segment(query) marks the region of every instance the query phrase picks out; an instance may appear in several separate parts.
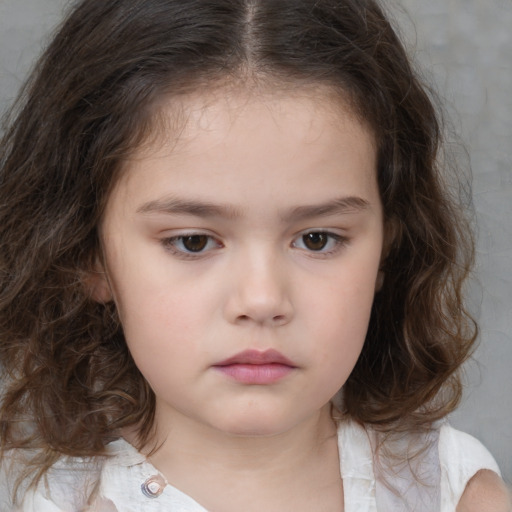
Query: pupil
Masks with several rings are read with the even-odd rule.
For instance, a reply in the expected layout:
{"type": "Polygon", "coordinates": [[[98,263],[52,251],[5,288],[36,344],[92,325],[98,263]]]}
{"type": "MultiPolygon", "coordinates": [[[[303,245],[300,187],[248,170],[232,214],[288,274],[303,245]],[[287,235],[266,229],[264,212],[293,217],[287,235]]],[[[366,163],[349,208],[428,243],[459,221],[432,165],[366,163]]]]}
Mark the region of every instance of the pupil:
{"type": "Polygon", "coordinates": [[[183,244],[186,249],[191,252],[199,252],[203,250],[206,246],[208,241],[208,237],[204,235],[192,235],[194,236],[183,237],[183,244]]]}
{"type": "Polygon", "coordinates": [[[324,249],[327,243],[328,239],[327,235],[324,233],[310,233],[303,236],[303,240],[307,248],[314,251],[318,251],[324,249]]]}

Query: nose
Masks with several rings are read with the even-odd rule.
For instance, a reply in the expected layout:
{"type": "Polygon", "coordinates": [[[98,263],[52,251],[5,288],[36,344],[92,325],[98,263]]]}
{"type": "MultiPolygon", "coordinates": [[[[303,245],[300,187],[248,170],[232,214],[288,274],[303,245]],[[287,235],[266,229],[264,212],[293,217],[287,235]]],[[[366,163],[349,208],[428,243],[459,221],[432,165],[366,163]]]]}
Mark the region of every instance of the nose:
{"type": "Polygon", "coordinates": [[[231,269],[229,296],[226,302],[226,316],[231,323],[244,324],[254,324],[275,327],[285,325],[292,319],[294,312],[290,294],[290,280],[287,274],[286,266],[280,257],[271,251],[260,251],[249,254],[241,255],[231,269]]]}

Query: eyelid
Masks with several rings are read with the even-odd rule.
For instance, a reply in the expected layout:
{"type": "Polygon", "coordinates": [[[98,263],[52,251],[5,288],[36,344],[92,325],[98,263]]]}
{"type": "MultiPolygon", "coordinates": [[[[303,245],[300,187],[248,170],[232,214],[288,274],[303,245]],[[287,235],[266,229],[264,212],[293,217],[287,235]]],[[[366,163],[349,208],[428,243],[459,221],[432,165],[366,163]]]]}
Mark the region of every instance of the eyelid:
{"type": "Polygon", "coordinates": [[[316,228],[304,230],[297,234],[294,238],[291,245],[293,247],[303,251],[309,255],[307,256],[318,257],[325,257],[336,254],[344,247],[348,244],[349,240],[347,236],[337,233],[330,229],[322,228],[316,228]],[[323,249],[317,250],[310,249],[306,247],[302,248],[297,246],[297,241],[302,239],[306,235],[315,233],[320,234],[325,234],[334,242],[334,246],[327,250],[323,249]]]}
{"type": "MultiPolygon", "coordinates": [[[[213,251],[223,248],[224,244],[220,241],[218,236],[212,234],[201,230],[182,231],[160,239],[160,243],[164,246],[165,250],[182,259],[198,259],[210,255],[213,251]],[[187,250],[186,248],[182,249],[177,246],[177,242],[186,238],[194,236],[203,236],[208,238],[208,242],[206,248],[196,252],[187,250]]],[[[348,237],[339,233],[335,232],[331,229],[319,228],[313,228],[304,230],[295,235],[291,243],[291,247],[302,251],[312,257],[326,257],[337,254],[341,249],[347,245],[349,241],[348,237]],[[300,247],[298,242],[306,235],[315,233],[324,234],[329,238],[329,249],[324,249],[316,250],[305,247],[300,247]]]]}
{"type": "Polygon", "coordinates": [[[223,247],[222,242],[215,236],[210,233],[199,230],[191,230],[182,232],[161,238],[160,242],[167,251],[180,258],[185,259],[197,259],[209,255],[212,251],[223,247]],[[178,241],[195,236],[203,236],[208,238],[207,247],[203,250],[195,252],[184,249],[180,249],[176,244],[178,241]],[[214,242],[214,246],[210,247],[212,242],[214,242]]]}

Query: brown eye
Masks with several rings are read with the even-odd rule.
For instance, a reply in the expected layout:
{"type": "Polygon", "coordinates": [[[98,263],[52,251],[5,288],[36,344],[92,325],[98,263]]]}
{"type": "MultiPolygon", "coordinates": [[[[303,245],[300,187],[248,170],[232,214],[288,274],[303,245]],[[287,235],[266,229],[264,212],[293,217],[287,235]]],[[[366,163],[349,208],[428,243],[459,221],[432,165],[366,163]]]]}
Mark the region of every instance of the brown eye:
{"type": "Polygon", "coordinates": [[[162,239],[161,242],[165,249],[178,257],[185,258],[198,258],[209,253],[214,250],[223,247],[222,243],[217,239],[211,235],[199,233],[191,233],[162,239]]]}
{"type": "Polygon", "coordinates": [[[329,240],[328,234],[321,232],[313,232],[304,235],[302,237],[304,245],[307,249],[314,251],[319,251],[323,250],[326,246],[329,240]]]}
{"type": "Polygon", "coordinates": [[[200,252],[204,250],[208,244],[209,237],[205,235],[192,235],[190,236],[186,236],[182,237],[182,244],[185,250],[192,252],[200,252]]]}
{"type": "Polygon", "coordinates": [[[318,256],[335,256],[341,249],[347,245],[348,239],[341,235],[328,231],[318,231],[314,231],[304,232],[296,239],[291,243],[292,247],[308,252],[312,255],[314,253],[318,253],[318,256]]]}

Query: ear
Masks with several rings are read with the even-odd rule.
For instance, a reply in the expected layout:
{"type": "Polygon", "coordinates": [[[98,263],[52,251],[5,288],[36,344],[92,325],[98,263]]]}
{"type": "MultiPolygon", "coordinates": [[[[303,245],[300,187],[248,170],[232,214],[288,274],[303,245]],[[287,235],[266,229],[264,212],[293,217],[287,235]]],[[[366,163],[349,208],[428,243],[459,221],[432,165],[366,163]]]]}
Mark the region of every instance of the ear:
{"type": "Polygon", "coordinates": [[[385,278],[385,274],[383,270],[380,268],[378,272],[375,284],[375,293],[379,292],[382,288],[384,283],[385,278]]]}
{"type": "Polygon", "coordinates": [[[395,217],[385,221],[384,230],[384,236],[379,269],[376,280],[375,287],[375,292],[379,292],[383,287],[385,279],[385,272],[386,260],[393,245],[397,243],[400,238],[400,225],[398,219],[395,217]]]}
{"type": "Polygon", "coordinates": [[[106,272],[104,264],[98,260],[96,262],[92,271],[88,272],[84,280],[87,289],[92,299],[97,302],[102,303],[106,303],[113,300],[113,295],[107,272],[106,272]]]}

